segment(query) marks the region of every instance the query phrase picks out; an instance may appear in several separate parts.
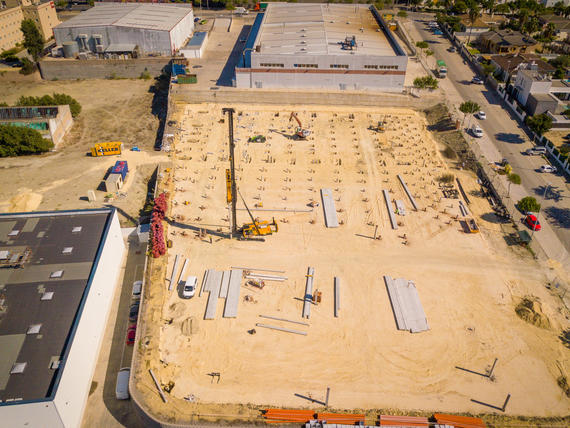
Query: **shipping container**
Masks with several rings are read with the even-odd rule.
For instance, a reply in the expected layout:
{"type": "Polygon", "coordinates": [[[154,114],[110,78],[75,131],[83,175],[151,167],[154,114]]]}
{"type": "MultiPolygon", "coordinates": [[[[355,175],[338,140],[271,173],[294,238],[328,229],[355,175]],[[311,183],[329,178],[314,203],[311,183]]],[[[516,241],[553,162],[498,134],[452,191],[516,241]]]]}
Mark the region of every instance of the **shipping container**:
{"type": "Polygon", "coordinates": [[[123,181],[124,181],[128,172],[128,166],[127,161],[117,161],[111,171],[111,174],[120,174],[122,177],[123,181]]]}
{"type": "Polygon", "coordinates": [[[197,83],[197,75],[195,74],[186,74],[184,75],[179,75],[177,78],[177,82],[180,84],[192,84],[197,83]]]}
{"type": "Polygon", "coordinates": [[[122,142],[105,142],[103,143],[99,143],[94,145],[91,149],[91,156],[95,157],[102,156],[116,155],[120,155],[122,151],[122,142]]]}

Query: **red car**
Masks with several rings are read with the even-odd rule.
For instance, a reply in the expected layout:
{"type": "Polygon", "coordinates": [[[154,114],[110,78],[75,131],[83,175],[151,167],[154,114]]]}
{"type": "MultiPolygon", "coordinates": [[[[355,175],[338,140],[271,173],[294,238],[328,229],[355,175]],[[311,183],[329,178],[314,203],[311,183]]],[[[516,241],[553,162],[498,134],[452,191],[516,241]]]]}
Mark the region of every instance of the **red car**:
{"type": "Polygon", "coordinates": [[[127,333],[127,337],[126,342],[127,345],[133,345],[135,340],[136,334],[136,325],[130,327],[127,333]]]}
{"type": "Polygon", "coordinates": [[[541,226],[536,216],[532,214],[530,214],[525,217],[525,223],[533,230],[537,231],[541,230],[541,226]]]}

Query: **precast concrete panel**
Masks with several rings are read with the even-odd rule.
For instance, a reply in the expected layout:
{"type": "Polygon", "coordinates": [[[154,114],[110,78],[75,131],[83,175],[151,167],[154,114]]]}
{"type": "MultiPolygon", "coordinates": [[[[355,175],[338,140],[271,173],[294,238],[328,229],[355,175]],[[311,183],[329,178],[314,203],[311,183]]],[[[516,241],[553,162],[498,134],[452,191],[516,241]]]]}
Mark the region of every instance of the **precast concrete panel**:
{"type": "MultiPolygon", "coordinates": [[[[119,278],[125,247],[118,219],[118,213],[114,211],[107,233],[102,243],[98,260],[94,268],[95,270],[73,339],[70,351],[67,357],[54,401],[57,410],[65,427],[80,427],[83,412],[88,396],[106,325],[119,278]]],[[[44,423],[30,426],[59,426],[44,423]]]]}

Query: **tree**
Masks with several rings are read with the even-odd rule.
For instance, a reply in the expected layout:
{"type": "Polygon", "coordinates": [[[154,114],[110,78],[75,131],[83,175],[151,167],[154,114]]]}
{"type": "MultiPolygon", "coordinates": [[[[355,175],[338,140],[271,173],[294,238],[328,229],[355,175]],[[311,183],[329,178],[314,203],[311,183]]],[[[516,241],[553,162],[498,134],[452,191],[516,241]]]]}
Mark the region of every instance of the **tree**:
{"type": "Polygon", "coordinates": [[[554,24],[552,23],[548,23],[542,34],[542,37],[547,41],[551,41],[554,39],[556,32],[556,28],[554,24]]]}
{"type": "Polygon", "coordinates": [[[536,198],[529,196],[527,196],[518,201],[517,205],[519,210],[523,212],[539,212],[541,207],[540,203],[537,202],[536,198]]]}
{"type": "Polygon", "coordinates": [[[19,72],[22,74],[27,75],[34,73],[36,71],[36,67],[35,63],[34,63],[27,58],[22,58],[21,61],[21,68],[19,72]]]}
{"type": "Polygon", "coordinates": [[[417,47],[423,50],[423,49],[427,49],[429,46],[429,44],[425,41],[418,41],[420,42],[416,42],[416,47],[417,47]]]}
{"type": "Polygon", "coordinates": [[[507,177],[508,181],[509,181],[508,192],[508,197],[510,197],[510,188],[511,184],[521,185],[521,177],[518,175],[514,173],[510,173],[507,177]]]}
{"type": "Polygon", "coordinates": [[[26,19],[21,22],[21,30],[24,36],[24,46],[32,57],[36,63],[43,50],[44,41],[42,36],[32,19],[26,19]]]}
{"type": "Polygon", "coordinates": [[[482,3],[485,9],[487,9],[489,16],[490,14],[492,18],[493,17],[496,9],[496,1],[494,0],[484,0],[482,3]]]}
{"type": "Polygon", "coordinates": [[[527,116],[525,121],[528,127],[536,134],[540,136],[552,128],[552,118],[545,113],[537,115],[531,116],[527,116]]]}
{"type": "Polygon", "coordinates": [[[408,16],[406,11],[400,10],[397,14],[398,17],[405,18],[408,16]]]}
{"type": "Polygon", "coordinates": [[[76,100],[70,96],[66,94],[61,94],[55,93],[52,95],[45,95],[41,97],[27,96],[21,96],[18,100],[16,104],[18,106],[38,106],[61,105],[66,105],[66,104],[70,106],[70,111],[73,117],[77,117],[80,113],[82,108],[80,104],[76,100]]]}
{"type": "Polygon", "coordinates": [[[478,4],[474,0],[470,0],[468,4],[467,3],[468,11],[468,16],[470,24],[470,31],[468,37],[467,44],[469,44],[471,36],[473,26],[475,22],[479,16],[480,12],[480,8],[478,4]]]}
{"type": "Polygon", "coordinates": [[[53,148],[53,142],[50,140],[44,139],[38,131],[27,128],[8,125],[0,125],[0,157],[26,155],[45,152],[53,148]]]}
{"type": "Polygon", "coordinates": [[[467,115],[473,114],[477,112],[481,109],[479,105],[475,102],[471,101],[465,101],[459,106],[459,110],[464,114],[464,117],[462,123],[462,128],[467,115]]]}

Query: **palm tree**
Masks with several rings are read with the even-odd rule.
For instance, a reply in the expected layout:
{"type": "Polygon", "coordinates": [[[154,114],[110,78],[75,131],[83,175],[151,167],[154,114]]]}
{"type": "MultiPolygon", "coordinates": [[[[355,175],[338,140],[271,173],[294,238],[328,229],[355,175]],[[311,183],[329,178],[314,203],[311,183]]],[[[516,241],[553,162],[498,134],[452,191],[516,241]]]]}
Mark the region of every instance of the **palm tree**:
{"type": "Polygon", "coordinates": [[[469,45],[471,35],[473,26],[478,17],[480,13],[480,8],[478,4],[473,0],[471,0],[468,4],[468,16],[470,24],[470,31],[468,36],[467,45],[469,45]]]}

